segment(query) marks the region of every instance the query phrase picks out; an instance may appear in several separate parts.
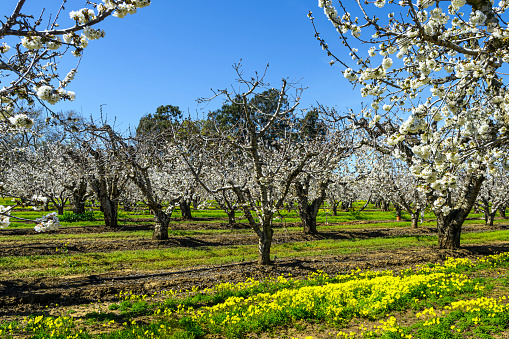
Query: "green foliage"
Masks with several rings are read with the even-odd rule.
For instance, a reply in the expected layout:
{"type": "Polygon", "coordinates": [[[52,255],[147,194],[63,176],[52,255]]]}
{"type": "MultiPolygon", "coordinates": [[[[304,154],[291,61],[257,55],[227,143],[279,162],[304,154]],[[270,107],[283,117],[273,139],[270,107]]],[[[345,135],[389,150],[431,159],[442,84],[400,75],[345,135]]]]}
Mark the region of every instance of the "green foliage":
{"type": "Polygon", "coordinates": [[[356,210],[350,210],[349,213],[353,219],[357,220],[366,219],[366,218],[362,216],[360,211],[356,210]]]}
{"type": "Polygon", "coordinates": [[[63,222],[70,222],[91,221],[95,221],[94,211],[85,211],[84,213],[76,214],[78,213],[70,212],[65,212],[63,215],[59,216],[59,220],[63,222]]]}
{"type": "MultiPolygon", "coordinates": [[[[242,97],[239,95],[234,98],[232,103],[226,103],[219,109],[209,113],[209,119],[218,124],[220,128],[231,131],[239,137],[245,137],[244,125],[246,120],[246,113],[250,115],[258,130],[261,128],[269,121],[271,115],[275,113],[280,102],[281,104],[280,109],[284,110],[289,108],[289,104],[286,97],[281,98],[280,92],[275,89],[269,89],[263,92],[255,94],[247,103],[247,107],[244,107],[242,97]]],[[[291,125],[292,119],[277,119],[269,130],[263,136],[264,140],[271,141],[276,140],[284,134],[292,129],[291,125]]]]}
{"type": "Polygon", "coordinates": [[[183,115],[178,106],[168,105],[160,105],[156,110],[155,114],[148,114],[142,117],[136,130],[136,136],[141,137],[151,134],[158,134],[162,132],[170,127],[174,124],[182,120],[183,115]]]}
{"type": "Polygon", "coordinates": [[[303,119],[300,120],[300,128],[299,128],[302,139],[309,139],[314,140],[320,137],[325,136],[327,129],[325,124],[319,117],[319,111],[317,108],[313,108],[307,112],[303,119]]]}

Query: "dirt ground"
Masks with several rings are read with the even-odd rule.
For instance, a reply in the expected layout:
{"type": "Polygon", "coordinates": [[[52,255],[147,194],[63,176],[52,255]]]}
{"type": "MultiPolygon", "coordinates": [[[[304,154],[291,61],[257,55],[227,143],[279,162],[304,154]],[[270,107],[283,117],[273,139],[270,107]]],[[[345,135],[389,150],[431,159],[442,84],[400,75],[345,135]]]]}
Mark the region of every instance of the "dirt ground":
{"type": "MultiPolygon", "coordinates": [[[[181,290],[190,289],[195,286],[201,289],[223,282],[237,282],[244,281],[249,277],[259,279],[270,276],[289,275],[296,277],[304,277],[313,272],[321,270],[331,275],[341,274],[357,268],[386,269],[398,270],[418,263],[439,262],[448,257],[473,257],[509,251],[509,241],[480,246],[465,246],[458,251],[441,250],[437,248],[388,250],[347,255],[291,259],[277,259],[273,266],[261,267],[254,262],[194,268],[176,271],[159,271],[152,274],[142,275],[136,272],[129,272],[71,277],[50,277],[17,279],[0,281],[0,321],[16,315],[28,315],[43,311],[58,305],[71,307],[98,301],[115,301],[118,293],[122,291],[130,291],[136,294],[150,294],[164,290],[181,290]]],[[[179,247],[220,246],[228,246],[258,243],[255,234],[234,232],[211,235],[198,235],[191,237],[172,237],[168,240],[156,242],[149,239],[81,239],[68,244],[68,253],[105,252],[123,250],[179,247]]],[[[274,239],[274,243],[306,241],[326,239],[342,239],[426,235],[434,235],[436,228],[381,228],[379,229],[364,229],[324,231],[315,236],[292,232],[277,231],[274,239]]],[[[58,241],[53,240],[41,242],[0,242],[0,257],[27,255],[46,255],[55,253],[55,248],[63,246],[66,240],[58,241]]],[[[85,229],[100,233],[110,231],[102,227],[62,229],[57,232],[82,233],[85,229]]],[[[488,229],[484,226],[464,226],[464,232],[482,232],[488,229]]],[[[497,229],[507,229],[504,225],[497,229]]]]}

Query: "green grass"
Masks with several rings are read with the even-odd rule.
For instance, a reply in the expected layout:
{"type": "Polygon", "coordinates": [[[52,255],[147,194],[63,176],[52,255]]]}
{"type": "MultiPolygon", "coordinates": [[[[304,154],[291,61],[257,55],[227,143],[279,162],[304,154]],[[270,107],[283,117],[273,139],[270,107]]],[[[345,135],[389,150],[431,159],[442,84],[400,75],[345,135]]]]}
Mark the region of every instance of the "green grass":
{"type": "MultiPolygon", "coordinates": [[[[67,255],[60,254],[40,256],[0,257],[0,272],[6,272],[10,278],[33,276],[53,276],[110,272],[116,270],[134,269],[138,272],[176,268],[183,268],[239,262],[245,260],[255,260],[257,256],[257,245],[241,245],[237,246],[186,248],[174,248],[126,251],[118,251],[107,253],[91,253],[67,255]]],[[[272,248],[272,254],[282,258],[311,257],[318,258],[325,255],[341,255],[381,250],[431,247],[436,245],[437,236],[408,236],[398,237],[363,239],[331,240],[324,240],[278,244],[274,244],[272,248]]],[[[509,241],[509,231],[495,231],[491,232],[468,234],[463,234],[462,239],[462,245],[489,243],[496,241],[509,241]]]]}

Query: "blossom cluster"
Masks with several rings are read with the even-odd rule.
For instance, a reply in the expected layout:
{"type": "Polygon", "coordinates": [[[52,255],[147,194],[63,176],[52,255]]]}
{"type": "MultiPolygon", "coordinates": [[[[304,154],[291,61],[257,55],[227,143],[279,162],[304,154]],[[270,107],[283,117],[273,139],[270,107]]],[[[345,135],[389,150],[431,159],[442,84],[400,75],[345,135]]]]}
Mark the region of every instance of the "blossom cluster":
{"type": "Polygon", "coordinates": [[[30,199],[34,206],[33,205],[33,210],[34,210],[38,211],[43,209],[44,206],[42,206],[48,202],[48,198],[44,196],[40,195],[34,195],[30,199]]]}
{"type": "Polygon", "coordinates": [[[36,232],[40,233],[41,232],[45,232],[55,230],[59,228],[60,226],[59,220],[56,212],[52,212],[52,213],[36,219],[37,224],[34,228],[36,232]]]}
{"type": "MultiPolygon", "coordinates": [[[[74,92],[67,92],[63,89],[72,79],[76,70],[71,71],[65,79],[60,81],[60,88],[51,84],[58,75],[55,59],[64,55],[68,51],[77,57],[82,56],[83,49],[87,47],[90,40],[95,40],[105,36],[105,30],[97,29],[92,27],[110,15],[120,17],[135,13],[138,8],[150,5],[150,0],[103,0],[101,4],[89,3],[94,8],[83,8],[78,10],[70,11],[69,16],[75,23],[74,27],[59,28],[59,24],[55,22],[45,30],[37,30],[38,22],[32,17],[20,11],[23,5],[8,19],[13,22],[17,22],[19,17],[23,17],[24,24],[18,29],[11,29],[8,35],[18,36],[24,49],[16,51],[25,55],[14,58],[8,54],[12,49],[5,41],[0,44],[0,58],[9,66],[5,69],[15,70],[19,77],[19,81],[12,81],[10,85],[1,89],[1,98],[10,97],[15,103],[19,100],[27,100],[30,105],[34,102],[33,97],[54,104],[63,99],[74,100],[74,92]],[[42,59],[39,50],[45,50],[46,56],[42,59]],[[49,62],[44,65],[45,59],[49,62]],[[71,47],[63,49],[62,46],[71,47]]],[[[0,115],[5,118],[9,117],[12,109],[9,105],[0,105],[0,115]]]]}
{"type": "Polygon", "coordinates": [[[9,226],[10,222],[10,216],[9,218],[11,208],[6,206],[0,205],[0,228],[6,228],[9,226]]]}
{"type": "Polygon", "coordinates": [[[51,104],[54,104],[58,102],[62,99],[67,99],[71,101],[75,100],[75,92],[71,91],[67,91],[60,87],[55,90],[52,86],[44,85],[37,88],[37,96],[42,100],[46,101],[51,104]]]}
{"type": "Polygon", "coordinates": [[[14,116],[8,118],[10,123],[14,126],[20,128],[24,128],[28,129],[32,127],[34,123],[34,120],[27,115],[23,113],[21,114],[17,114],[14,116]]]}
{"type": "MultiPolygon", "coordinates": [[[[442,1],[435,6],[433,1],[417,1],[415,5],[409,6],[406,1],[397,2],[375,1],[374,7],[390,7],[387,18],[378,17],[377,9],[373,7],[375,21],[369,11],[371,4],[367,2],[334,7],[332,0],[319,0],[318,5],[338,32],[343,43],[350,51],[350,55],[356,66],[346,67],[342,75],[359,88],[363,97],[371,96],[372,103],[357,115],[371,118],[366,127],[373,130],[381,126],[393,126],[397,128],[377,130],[386,136],[385,144],[395,157],[408,163],[414,176],[422,180],[421,188],[425,194],[434,194],[433,204],[434,210],[447,214],[451,209],[446,198],[464,175],[482,177],[483,173],[491,174],[500,166],[509,168],[509,161],[504,143],[507,136],[507,117],[509,113],[509,95],[503,90],[506,73],[499,72],[500,67],[509,62],[509,46],[505,42],[509,37],[509,31],[502,19],[509,5],[508,1],[501,1],[498,5],[489,3],[478,8],[464,0],[442,1]],[[347,32],[368,46],[363,54],[354,46],[347,32]],[[359,6],[363,17],[355,19],[349,11],[354,6],[359,6]],[[360,37],[360,28],[372,34],[370,39],[360,37]],[[394,62],[390,54],[397,54],[394,62]],[[381,107],[385,112],[379,113],[381,107]]],[[[347,66],[348,61],[341,57],[342,64],[347,66]]]]}

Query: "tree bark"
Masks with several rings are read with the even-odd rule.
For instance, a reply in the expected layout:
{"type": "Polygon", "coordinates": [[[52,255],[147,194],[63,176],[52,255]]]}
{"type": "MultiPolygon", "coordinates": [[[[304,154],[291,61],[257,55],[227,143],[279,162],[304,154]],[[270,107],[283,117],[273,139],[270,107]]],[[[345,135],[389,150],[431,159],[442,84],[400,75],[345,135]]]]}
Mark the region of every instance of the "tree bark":
{"type": "Polygon", "coordinates": [[[159,209],[160,210],[154,211],[155,223],[155,225],[153,234],[152,239],[155,240],[167,240],[168,238],[168,233],[170,217],[163,211],[159,209]]]}
{"type": "Polygon", "coordinates": [[[501,206],[503,207],[499,207],[498,211],[499,211],[500,216],[504,219],[507,219],[506,213],[505,209],[506,211],[506,206],[501,206]]]}
{"type": "Polygon", "coordinates": [[[418,228],[419,211],[418,209],[415,213],[411,213],[411,227],[414,228],[418,228]]]}
{"type": "Polygon", "coordinates": [[[332,206],[333,215],[336,216],[337,216],[337,212],[338,204],[340,203],[332,203],[331,208],[332,206]]]}
{"type": "Polygon", "coordinates": [[[460,242],[461,228],[465,218],[461,216],[463,215],[458,210],[453,217],[444,217],[443,215],[437,216],[437,224],[439,240],[439,248],[444,249],[456,249],[460,248],[460,242]]]}
{"type": "Polygon", "coordinates": [[[98,178],[93,178],[91,181],[91,186],[95,193],[100,203],[100,208],[104,215],[105,221],[105,226],[114,228],[118,227],[118,218],[117,214],[118,210],[118,198],[120,194],[117,187],[117,178],[111,178],[108,181],[103,175],[98,178]]]}
{"type": "Polygon", "coordinates": [[[270,252],[272,241],[273,235],[273,231],[271,223],[272,216],[271,214],[270,219],[268,217],[266,218],[270,220],[262,220],[262,233],[259,239],[259,248],[258,265],[270,265],[274,263],[270,258],[270,252]]]}
{"type": "Polygon", "coordinates": [[[460,248],[460,242],[461,228],[466,218],[474,206],[484,179],[483,174],[478,176],[472,176],[469,178],[463,193],[455,207],[446,216],[440,211],[434,211],[437,218],[437,223],[439,248],[444,249],[456,249],[460,248]]]}
{"type": "Polygon", "coordinates": [[[494,219],[496,214],[496,210],[494,211],[488,215],[488,219],[487,224],[489,227],[493,227],[494,223],[494,219]]]}
{"type": "Polygon", "coordinates": [[[230,211],[226,211],[228,217],[228,221],[229,225],[233,225],[236,224],[235,215],[235,210],[228,210],[230,211]]]}
{"type": "Polygon", "coordinates": [[[104,215],[105,221],[105,225],[108,227],[117,228],[118,226],[118,219],[117,215],[118,209],[118,201],[112,201],[108,199],[105,199],[105,202],[101,201],[102,210],[104,215]]]}
{"type": "Polygon", "coordinates": [[[317,223],[316,221],[319,209],[324,200],[326,196],[326,191],[329,181],[320,183],[320,195],[314,199],[310,203],[309,198],[309,191],[310,177],[304,178],[304,182],[299,181],[295,182],[295,189],[297,197],[298,208],[299,216],[303,223],[303,230],[305,234],[317,234],[317,223]]]}
{"type": "Polygon", "coordinates": [[[179,205],[182,215],[183,220],[193,220],[193,218],[191,212],[190,201],[189,201],[186,199],[182,199],[179,203],[179,205]]]}
{"type": "Polygon", "coordinates": [[[87,184],[85,180],[80,180],[79,182],[75,184],[75,185],[71,191],[72,193],[71,200],[73,207],[72,209],[73,213],[77,214],[81,214],[85,213],[85,209],[86,195],[87,184]]]}
{"type": "Polygon", "coordinates": [[[57,214],[59,215],[63,215],[64,213],[64,206],[63,204],[61,205],[54,204],[57,209],[57,214]]]}

